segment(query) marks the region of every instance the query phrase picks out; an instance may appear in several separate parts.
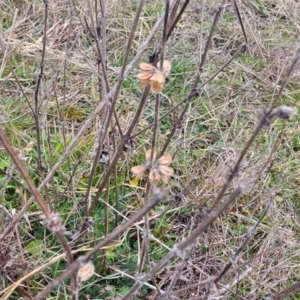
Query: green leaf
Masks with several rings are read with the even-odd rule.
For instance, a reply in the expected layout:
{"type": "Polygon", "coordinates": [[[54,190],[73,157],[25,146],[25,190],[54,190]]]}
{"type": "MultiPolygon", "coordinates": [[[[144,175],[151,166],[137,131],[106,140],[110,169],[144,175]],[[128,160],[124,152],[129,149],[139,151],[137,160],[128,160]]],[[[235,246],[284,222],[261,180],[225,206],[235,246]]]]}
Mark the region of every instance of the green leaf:
{"type": "Polygon", "coordinates": [[[45,247],[42,241],[43,240],[35,240],[31,242],[30,242],[25,249],[25,252],[32,255],[33,256],[37,257],[41,257],[42,253],[45,251],[45,247]]]}

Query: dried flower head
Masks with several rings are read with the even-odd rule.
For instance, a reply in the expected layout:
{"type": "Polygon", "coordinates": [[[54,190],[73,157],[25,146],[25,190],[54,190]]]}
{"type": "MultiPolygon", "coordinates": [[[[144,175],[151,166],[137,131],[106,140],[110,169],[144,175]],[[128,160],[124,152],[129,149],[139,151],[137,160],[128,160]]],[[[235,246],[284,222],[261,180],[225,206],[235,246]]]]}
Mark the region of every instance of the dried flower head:
{"type": "Polygon", "coordinates": [[[168,182],[170,179],[174,172],[173,168],[169,167],[169,166],[172,162],[172,156],[168,154],[162,156],[157,160],[155,162],[156,156],[156,151],[154,151],[153,156],[154,162],[152,168],[151,165],[151,159],[152,149],[150,149],[146,151],[146,162],[145,164],[136,166],[131,168],[131,171],[135,177],[139,179],[143,177],[145,172],[149,169],[149,178],[150,182],[157,182],[161,180],[165,183],[169,183],[168,182]]]}
{"type": "Polygon", "coordinates": [[[297,113],[297,108],[295,107],[283,106],[279,106],[281,107],[276,108],[275,113],[278,118],[285,120],[289,120],[293,118],[297,113]]]}
{"type": "Polygon", "coordinates": [[[92,262],[90,260],[89,262],[85,264],[81,267],[80,267],[78,271],[77,276],[79,282],[83,282],[86,281],[93,276],[94,272],[94,266],[92,262]]]}
{"type": "Polygon", "coordinates": [[[51,216],[49,219],[45,219],[45,224],[48,229],[54,232],[57,232],[61,230],[62,226],[62,222],[60,217],[58,213],[53,212],[52,211],[51,216]]]}
{"type": "MultiPolygon", "coordinates": [[[[154,67],[154,66],[147,63],[141,63],[140,66],[141,74],[140,72],[137,76],[141,81],[140,87],[143,88],[149,85],[149,83],[151,87],[151,91],[154,93],[159,93],[162,91],[164,82],[165,82],[165,77],[169,75],[170,73],[171,68],[171,64],[168,60],[164,60],[163,63],[163,70],[154,67]]],[[[160,65],[160,63],[157,64],[160,65]]]]}

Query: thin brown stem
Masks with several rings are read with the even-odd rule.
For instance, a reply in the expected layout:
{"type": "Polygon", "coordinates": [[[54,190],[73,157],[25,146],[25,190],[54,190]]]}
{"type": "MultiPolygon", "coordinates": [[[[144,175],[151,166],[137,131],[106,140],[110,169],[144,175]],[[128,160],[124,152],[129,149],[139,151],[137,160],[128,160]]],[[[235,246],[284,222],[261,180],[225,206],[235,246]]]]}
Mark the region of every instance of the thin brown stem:
{"type": "MultiPolygon", "coordinates": [[[[168,28],[168,32],[166,38],[166,40],[168,40],[174,29],[181,17],[188,5],[190,0],[185,0],[185,2],[181,8],[175,19],[171,18],[171,22],[172,22],[171,26],[168,28]]],[[[177,9],[177,5],[175,8],[177,9]]]]}
{"type": "Polygon", "coordinates": [[[48,10],[48,4],[49,6],[48,0],[44,0],[44,18],[43,37],[43,41],[42,54],[40,66],[40,72],[38,76],[36,85],[34,93],[34,114],[35,126],[36,134],[37,150],[38,162],[39,170],[43,173],[42,160],[41,148],[40,131],[39,112],[39,108],[41,104],[39,104],[39,93],[42,79],[44,72],[44,66],[46,50],[47,38],[47,32],[48,10]]]}
{"type": "Polygon", "coordinates": [[[160,63],[159,67],[161,71],[163,68],[163,64],[165,48],[166,43],[167,39],[167,38],[168,20],[170,4],[170,1],[168,0],[166,0],[165,11],[164,23],[163,32],[162,42],[160,52],[160,63]]]}
{"type": "Polygon", "coordinates": [[[274,202],[274,195],[269,190],[270,198],[271,198],[265,210],[257,221],[254,227],[250,228],[247,237],[237,250],[235,252],[232,256],[228,263],[225,265],[223,269],[219,274],[214,280],[214,283],[217,284],[223,277],[234,263],[236,263],[240,255],[244,250],[257,232],[257,229],[259,225],[267,214],[274,202]]]}
{"type": "Polygon", "coordinates": [[[238,17],[239,23],[241,27],[243,34],[246,46],[248,43],[248,41],[246,33],[244,27],[240,13],[236,0],[234,0],[234,4],[236,12],[238,17]]]}
{"type": "Polygon", "coordinates": [[[200,80],[200,76],[202,72],[204,64],[205,63],[208,52],[214,32],[224,6],[226,0],[223,0],[216,13],[215,16],[211,29],[207,40],[203,55],[202,56],[200,64],[198,70],[197,74],[192,90],[196,89],[197,86],[200,80]]]}
{"type": "Polygon", "coordinates": [[[188,247],[192,245],[198,236],[203,233],[214,220],[222,214],[244,191],[245,187],[241,185],[229,195],[218,208],[199,224],[197,227],[186,240],[174,246],[172,250],[165,256],[160,260],[157,263],[149,272],[141,277],[136,279],[136,282],[129,292],[123,297],[123,300],[127,300],[132,299],[132,296],[139,291],[143,284],[149,280],[160,270],[168,263],[172,260],[177,257],[182,257],[184,251],[188,251],[188,247]]]}
{"type": "MultiPolygon", "coordinates": [[[[300,291],[300,282],[297,282],[290,287],[273,296],[272,299],[272,300],[276,300],[287,299],[288,296],[292,295],[297,292],[300,291]]],[[[259,299],[258,297],[257,299],[259,299]]]]}
{"type": "MultiPolygon", "coordinates": [[[[100,155],[105,137],[107,134],[108,130],[118,97],[124,77],[131,47],[134,36],[140,16],[145,0],[140,0],[137,8],[130,34],[128,38],[126,49],[124,56],[122,68],[115,90],[112,100],[106,102],[106,107],[107,111],[105,117],[105,119],[101,126],[100,132],[99,143],[97,151],[92,168],[88,186],[87,191],[85,197],[85,202],[87,205],[87,200],[90,192],[91,184],[92,177],[96,168],[96,160],[100,155]]],[[[92,213],[90,208],[86,207],[86,213],[88,217],[92,213]]],[[[94,199],[93,203],[97,202],[94,199]]],[[[109,87],[106,88],[109,90],[109,87]]],[[[109,99],[109,97],[106,98],[109,99]]]]}
{"type": "MultiPolygon", "coordinates": [[[[94,120],[102,110],[106,102],[101,101],[85,122],[79,131],[65,151],[61,156],[57,162],[50,171],[37,189],[38,191],[42,190],[53,177],[55,173],[78,142],[80,138],[87,130],[91,125],[94,120]]],[[[139,50],[133,59],[128,65],[125,71],[124,76],[125,77],[130,73],[146,49],[147,49],[150,42],[160,27],[163,21],[163,17],[160,17],[153,27],[151,31],[144,42],[140,46],[139,50]]],[[[7,234],[12,230],[17,223],[22,217],[34,200],[34,197],[30,197],[28,201],[22,208],[11,223],[6,227],[2,235],[0,235],[0,243],[4,239],[7,234]]],[[[77,15],[81,22],[81,24],[84,24],[81,19],[79,13],[73,0],[71,0],[73,6],[77,15]]],[[[116,86],[110,90],[107,96],[108,98],[113,96],[116,91],[116,86]]],[[[135,126],[138,118],[132,124],[130,132],[131,132],[135,126]]],[[[149,93],[149,88],[146,92],[149,93]]],[[[127,135],[127,141],[129,138],[127,135]]]]}
{"type": "Polygon", "coordinates": [[[143,216],[159,203],[161,201],[165,199],[165,196],[163,192],[158,189],[154,194],[153,199],[150,201],[134,215],[127,221],[123,224],[119,226],[111,233],[107,236],[100,242],[90,251],[83,256],[78,259],[73,263],[69,266],[67,268],[62,274],[50,283],[37,295],[32,300],[41,300],[45,298],[52,290],[62,282],[74,274],[84,262],[88,262],[99,250],[106,245],[111,241],[119,236],[123,233],[143,216]]]}
{"type": "Polygon", "coordinates": [[[132,131],[136,125],[142,112],[146,100],[147,100],[150,89],[150,87],[147,87],[144,91],[142,98],[136,113],[133,120],[124,136],[123,137],[118,147],[116,152],[115,152],[110,164],[100,185],[88,212],[88,216],[90,216],[97,203],[101,193],[103,192],[103,190],[107,183],[111,174],[117,163],[126,143],[127,142],[132,131]]]}
{"type": "MultiPolygon", "coordinates": [[[[182,100],[168,111],[160,117],[159,121],[160,121],[171,113],[178,108],[184,103],[188,102],[189,103],[195,98],[200,96],[202,92],[203,87],[213,80],[216,76],[226,68],[238,55],[244,51],[245,47],[245,45],[241,45],[243,46],[231,57],[231,59],[227,62],[215,73],[206,81],[198,87],[190,92],[190,93],[187,97],[182,100]]],[[[154,126],[154,122],[137,133],[131,136],[130,135],[130,139],[134,139],[135,138],[149,129],[154,126]]]]}
{"type": "MultiPolygon", "coordinates": [[[[20,160],[12,148],[6,135],[2,128],[0,126],[0,139],[2,142],[7,152],[20,172],[22,176],[26,182],[33,195],[40,207],[47,219],[51,221],[52,220],[52,216],[45,202],[37,190],[27,171],[23,166],[20,160]]],[[[72,264],[73,260],[70,249],[63,235],[60,230],[55,232],[55,233],[64,249],[66,251],[66,255],[69,263],[72,264]]]]}

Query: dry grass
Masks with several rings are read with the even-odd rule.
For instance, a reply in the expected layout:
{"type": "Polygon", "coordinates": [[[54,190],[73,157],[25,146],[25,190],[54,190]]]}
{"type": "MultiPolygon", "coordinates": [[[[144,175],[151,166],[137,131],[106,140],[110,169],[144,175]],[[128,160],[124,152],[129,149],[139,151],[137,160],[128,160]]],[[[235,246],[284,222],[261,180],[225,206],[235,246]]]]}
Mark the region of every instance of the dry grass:
{"type": "MultiPolygon", "coordinates": [[[[116,227],[115,209],[118,215],[118,225],[133,216],[144,204],[147,194],[144,182],[136,183],[129,172],[131,167],[143,163],[145,150],[151,148],[153,127],[133,139],[130,149],[122,152],[116,167],[117,182],[112,172],[109,188],[106,186],[93,212],[93,229],[76,246],[72,239],[84,222],[86,206],[84,202],[105,109],[99,110],[101,104],[98,77],[102,75],[93,38],[85,23],[92,27],[91,16],[88,12],[88,1],[76,1],[77,13],[68,0],[50,1],[44,69],[39,95],[39,118],[43,168],[39,167],[35,122],[30,106],[34,107],[34,96],[41,63],[45,9],[43,1],[16,1],[0,0],[1,19],[0,103],[1,123],[14,149],[36,186],[40,185],[71,143],[78,139],[68,156],[64,158],[51,179],[39,191],[50,209],[59,212],[74,259],[86,253],[116,227]],[[77,134],[95,110],[99,112],[78,138],[77,134]],[[105,213],[104,205],[109,197],[108,209],[105,213]]],[[[172,166],[176,172],[166,188],[167,201],[154,208],[149,216],[149,263],[142,268],[144,274],[166,255],[173,246],[186,238],[205,218],[205,213],[226,181],[246,142],[279,89],[293,58],[300,29],[299,4],[295,1],[253,1],[238,1],[248,40],[247,52],[240,55],[213,80],[202,88],[200,97],[193,99],[167,149],[175,157],[172,166]]],[[[179,267],[183,267],[181,274],[168,299],[202,299],[209,289],[207,283],[217,276],[246,237],[249,229],[255,225],[270,199],[268,188],[275,197],[274,205],[261,223],[253,239],[215,289],[211,288],[209,299],[256,299],[264,295],[274,295],[299,281],[299,184],[300,180],[299,165],[299,116],[288,122],[277,119],[262,131],[250,148],[226,196],[242,183],[248,184],[248,191],[198,237],[188,258],[176,260],[170,263],[143,286],[136,299],[161,299],[155,287],[166,292],[179,267]]],[[[1,299],[30,299],[42,290],[67,268],[66,255],[54,235],[40,222],[41,210],[34,201],[12,231],[2,240],[0,249],[1,299]]],[[[219,1],[191,1],[166,45],[165,58],[172,62],[172,71],[165,83],[161,98],[160,115],[164,114],[187,96],[193,85],[219,1]]],[[[141,219],[96,253],[93,259],[96,275],[77,291],[79,299],[121,299],[135,283],[135,279],[142,258],[142,238],[147,231],[147,220],[141,219]]],[[[107,3],[106,33],[107,75],[111,90],[115,87],[119,78],[126,48],[137,5],[135,1],[114,0],[107,3]]],[[[215,32],[201,76],[200,85],[209,79],[240,47],[245,41],[232,3],[226,3],[215,32]]],[[[1,144],[0,154],[1,216],[1,233],[5,230],[31,196],[25,182],[1,144]]],[[[117,100],[115,110],[123,134],[130,127],[143,93],[136,77],[139,62],[146,60],[161,43],[162,31],[161,26],[139,60],[130,65],[117,100]]],[[[129,63],[135,57],[158,19],[164,12],[163,0],[145,3],[129,56],[129,63]]],[[[159,121],[155,147],[162,149],[184,105],[159,121]]],[[[299,68],[297,68],[283,93],[279,105],[298,106],[299,94],[299,68]]],[[[133,135],[155,121],[155,96],[150,94],[133,135]]],[[[106,152],[112,157],[122,139],[113,120],[109,129],[110,135],[105,137],[106,152]]],[[[91,204],[109,166],[99,163],[92,180],[91,192],[87,200],[91,204]]],[[[65,282],[51,292],[48,299],[66,299],[70,297],[69,282],[65,282]]],[[[296,294],[285,299],[298,299],[296,294]]]]}

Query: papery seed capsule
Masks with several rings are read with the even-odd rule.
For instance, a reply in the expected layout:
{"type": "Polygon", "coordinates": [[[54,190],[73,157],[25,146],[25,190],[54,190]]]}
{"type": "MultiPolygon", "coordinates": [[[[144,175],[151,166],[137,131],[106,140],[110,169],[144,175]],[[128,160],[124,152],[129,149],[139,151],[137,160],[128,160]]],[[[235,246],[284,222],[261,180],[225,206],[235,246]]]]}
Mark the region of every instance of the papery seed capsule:
{"type": "Polygon", "coordinates": [[[84,265],[78,270],[77,277],[79,282],[83,282],[86,281],[93,276],[94,272],[94,266],[90,260],[88,263],[84,265]]]}

